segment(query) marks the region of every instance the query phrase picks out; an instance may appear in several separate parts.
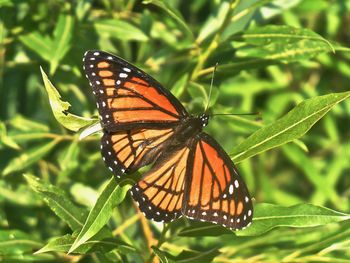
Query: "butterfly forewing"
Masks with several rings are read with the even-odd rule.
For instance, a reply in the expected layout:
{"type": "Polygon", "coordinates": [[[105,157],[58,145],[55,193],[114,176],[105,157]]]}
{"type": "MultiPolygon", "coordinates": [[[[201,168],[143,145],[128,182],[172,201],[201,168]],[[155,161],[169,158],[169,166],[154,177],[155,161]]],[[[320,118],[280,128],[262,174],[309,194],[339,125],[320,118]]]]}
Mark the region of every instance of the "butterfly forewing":
{"type": "Polygon", "coordinates": [[[84,70],[95,95],[102,125],[107,131],[116,131],[120,130],[133,129],[137,127],[157,127],[169,127],[167,125],[178,122],[182,118],[188,115],[186,111],[179,101],[167,90],[151,77],[139,69],[127,62],[111,54],[100,51],[87,51],[84,57],[84,70]]]}
{"type": "Polygon", "coordinates": [[[189,180],[185,188],[185,196],[182,213],[190,218],[202,221],[209,221],[233,229],[240,229],[246,227],[252,221],[252,206],[250,197],[245,184],[242,179],[238,174],[230,158],[215,140],[205,133],[201,133],[191,149],[187,165],[187,171],[186,176],[189,180]]]}
{"type": "Polygon", "coordinates": [[[184,196],[184,190],[186,179],[185,175],[186,173],[186,166],[188,157],[190,150],[187,146],[183,148],[165,156],[159,159],[151,170],[147,172],[139,182],[132,187],[131,192],[140,209],[148,219],[151,219],[156,221],[169,222],[181,216],[181,212],[184,196]]]}

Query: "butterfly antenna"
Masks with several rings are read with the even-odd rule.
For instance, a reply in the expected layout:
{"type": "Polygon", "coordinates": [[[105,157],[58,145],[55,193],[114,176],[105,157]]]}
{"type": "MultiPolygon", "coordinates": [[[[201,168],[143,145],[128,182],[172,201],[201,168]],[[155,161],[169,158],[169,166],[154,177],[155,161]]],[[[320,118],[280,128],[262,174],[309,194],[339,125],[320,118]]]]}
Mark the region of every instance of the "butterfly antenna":
{"type": "Polygon", "coordinates": [[[213,70],[212,75],[210,87],[209,92],[207,104],[204,112],[205,114],[208,110],[210,105],[211,94],[212,94],[213,83],[215,72],[218,66],[218,63],[216,63],[213,70]]]}
{"type": "Polygon", "coordinates": [[[209,115],[212,116],[238,116],[251,115],[249,116],[253,115],[256,115],[261,116],[261,113],[259,112],[254,112],[250,113],[216,113],[209,115]]]}

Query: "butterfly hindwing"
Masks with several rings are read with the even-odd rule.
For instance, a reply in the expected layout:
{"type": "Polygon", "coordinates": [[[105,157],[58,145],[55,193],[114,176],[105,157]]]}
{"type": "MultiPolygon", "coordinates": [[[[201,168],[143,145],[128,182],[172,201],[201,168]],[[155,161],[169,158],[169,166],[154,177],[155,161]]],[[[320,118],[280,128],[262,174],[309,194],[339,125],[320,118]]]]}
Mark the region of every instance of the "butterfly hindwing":
{"type": "Polygon", "coordinates": [[[181,148],[183,149],[172,152],[161,158],[159,158],[151,170],[146,173],[140,181],[131,188],[131,192],[133,197],[146,217],[155,221],[169,222],[181,216],[181,212],[184,196],[184,189],[186,181],[186,167],[188,156],[190,151],[188,147],[181,148]]]}
{"type": "Polygon", "coordinates": [[[100,51],[87,51],[84,56],[84,70],[95,95],[100,116],[103,128],[109,131],[114,131],[132,129],[139,127],[145,128],[146,127],[167,127],[172,124],[176,123],[182,118],[188,115],[181,103],[166,89],[162,87],[159,83],[147,74],[124,60],[111,54],[100,51]]]}
{"type": "Polygon", "coordinates": [[[165,146],[167,141],[172,137],[174,133],[173,129],[138,129],[114,132],[111,133],[105,132],[101,139],[101,152],[104,160],[108,168],[118,177],[125,172],[132,172],[143,166],[147,165],[155,161],[158,156],[165,146]]]}
{"type": "Polygon", "coordinates": [[[187,165],[186,179],[188,178],[185,189],[185,196],[182,213],[192,219],[212,222],[233,229],[241,229],[249,225],[252,219],[252,212],[253,214],[251,199],[247,190],[245,183],[239,175],[233,163],[227,154],[215,140],[208,135],[202,132],[197,136],[197,140],[192,146],[187,165]]]}

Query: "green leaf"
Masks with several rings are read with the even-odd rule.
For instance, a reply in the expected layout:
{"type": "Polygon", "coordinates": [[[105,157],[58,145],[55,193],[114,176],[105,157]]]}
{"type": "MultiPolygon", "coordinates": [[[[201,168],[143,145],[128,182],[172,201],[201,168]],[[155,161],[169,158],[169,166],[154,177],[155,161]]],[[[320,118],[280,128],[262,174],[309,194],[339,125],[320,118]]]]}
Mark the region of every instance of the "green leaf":
{"type": "Polygon", "coordinates": [[[298,105],[284,116],[275,122],[260,129],[254,133],[236,147],[234,151],[231,155],[234,161],[238,162],[262,152],[299,138],[303,135],[321,118],[334,106],[350,96],[350,92],[344,92],[342,93],[336,93],[315,97],[304,101],[298,105]]]}
{"type": "Polygon", "coordinates": [[[31,252],[39,247],[43,245],[33,237],[33,235],[25,233],[19,230],[0,230],[0,256],[3,255],[17,255],[22,254],[27,252],[31,252]]]}
{"type": "MultiPolygon", "coordinates": [[[[127,248],[130,251],[135,251],[135,248],[131,247],[126,243],[121,241],[116,238],[102,238],[97,235],[87,241],[75,250],[74,253],[84,254],[89,253],[96,252],[107,253],[110,251],[119,247],[123,247],[121,249],[127,248]]],[[[68,234],[61,237],[56,237],[51,240],[43,247],[34,254],[37,254],[49,252],[62,252],[67,253],[74,242],[75,238],[68,234]]]]}
{"type": "Polygon", "coordinates": [[[188,74],[184,74],[176,81],[171,90],[172,94],[176,97],[180,97],[185,90],[189,75],[188,74]]]}
{"type": "Polygon", "coordinates": [[[273,43],[277,43],[282,45],[286,45],[290,43],[297,42],[304,40],[311,41],[320,42],[327,45],[333,52],[334,48],[331,43],[324,38],[318,34],[309,29],[305,28],[297,28],[289,26],[283,25],[268,25],[263,27],[257,27],[250,29],[246,31],[241,34],[235,36],[234,39],[239,39],[244,41],[245,43],[258,46],[265,46],[273,43]]]}
{"type": "Polygon", "coordinates": [[[342,213],[323,207],[310,204],[300,204],[289,207],[284,207],[276,205],[263,203],[255,205],[255,210],[252,225],[244,230],[238,231],[237,230],[236,235],[241,236],[252,236],[259,235],[279,226],[296,227],[312,227],[324,225],[337,222],[345,221],[350,219],[350,215],[342,213]]]}
{"type": "Polygon", "coordinates": [[[220,252],[216,248],[205,251],[189,251],[185,250],[180,253],[179,255],[175,256],[172,255],[164,251],[163,251],[156,247],[152,247],[154,253],[158,256],[162,263],[172,263],[176,262],[189,263],[213,262],[214,258],[220,254],[220,252]]]}
{"type": "Polygon", "coordinates": [[[127,192],[131,186],[131,184],[126,184],[122,186],[118,184],[114,177],[110,179],[97,201],[95,205],[90,212],[83,227],[68,253],[71,253],[97,233],[108,221],[111,216],[113,208],[119,204],[123,201],[127,192]]]}
{"type": "Polygon", "coordinates": [[[167,257],[169,256],[167,255],[170,255],[156,247],[153,246],[152,249],[155,255],[159,258],[162,263],[175,263],[175,261],[167,257]]]}
{"type": "Polygon", "coordinates": [[[257,47],[244,46],[238,49],[237,54],[238,57],[249,57],[262,58],[268,60],[280,60],[284,62],[289,62],[306,59],[309,59],[323,52],[335,52],[335,47],[328,41],[314,32],[308,29],[301,29],[288,26],[283,26],[269,25],[269,26],[253,28],[234,38],[237,40],[242,40],[246,43],[257,47]]]}
{"type": "Polygon", "coordinates": [[[112,19],[107,19],[105,20],[100,20],[95,22],[94,25],[96,31],[103,35],[113,38],[121,40],[127,40],[144,41],[148,41],[148,36],[143,33],[140,29],[129,23],[124,21],[112,19]]]}
{"type": "Polygon", "coordinates": [[[37,177],[27,174],[25,174],[24,177],[28,183],[31,188],[40,195],[40,196],[47,204],[53,212],[69,225],[72,230],[78,230],[83,227],[83,223],[85,219],[87,214],[86,210],[77,206],[73,204],[71,200],[64,191],[59,188],[49,184],[45,183],[37,177]]]}
{"type": "Polygon", "coordinates": [[[63,126],[68,129],[73,131],[77,131],[82,128],[91,125],[97,121],[95,119],[85,118],[67,112],[70,106],[69,102],[62,101],[59,93],[56,89],[52,84],[45,73],[40,67],[45,87],[48,94],[51,107],[54,115],[57,121],[63,126]]]}
{"type": "Polygon", "coordinates": [[[30,150],[11,160],[10,162],[5,168],[2,173],[5,176],[13,172],[21,171],[22,170],[37,162],[37,161],[41,159],[46,155],[58,144],[60,140],[56,139],[52,141],[36,147],[35,148],[30,150]]]}
{"type": "Polygon", "coordinates": [[[220,28],[224,22],[226,16],[230,9],[230,5],[227,1],[223,1],[219,6],[217,11],[215,15],[211,15],[202,27],[196,40],[196,42],[201,43],[220,28]]]}
{"type": "Polygon", "coordinates": [[[228,229],[211,223],[201,222],[191,222],[191,226],[183,228],[178,234],[178,236],[195,237],[214,236],[218,236],[228,234],[233,234],[231,233],[233,232],[228,229]]]}
{"type": "Polygon", "coordinates": [[[49,131],[49,127],[46,125],[36,121],[32,119],[29,119],[25,117],[20,115],[16,115],[15,117],[10,120],[10,124],[17,129],[22,131],[31,132],[35,131],[40,132],[47,132],[49,131]]]}
{"type": "Polygon", "coordinates": [[[16,150],[20,150],[20,146],[10,137],[7,134],[7,130],[5,124],[2,122],[0,122],[0,147],[2,143],[4,145],[5,145],[16,150]]]}
{"type": "Polygon", "coordinates": [[[72,16],[64,14],[61,14],[58,19],[53,35],[52,48],[52,53],[50,61],[50,74],[54,74],[60,62],[64,57],[69,50],[70,49],[74,26],[74,20],[72,16]]]}
{"type": "Polygon", "coordinates": [[[172,7],[168,2],[161,0],[144,0],[143,3],[144,4],[152,4],[157,6],[163,10],[175,20],[182,28],[187,34],[189,36],[192,38],[193,38],[193,34],[190,28],[188,27],[181,14],[178,10],[172,7]]]}
{"type": "Polygon", "coordinates": [[[36,53],[46,61],[50,61],[50,60],[52,56],[52,40],[47,36],[43,36],[38,32],[34,32],[26,35],[19,36],[20,41],[26,46],[32,50],[36,53]]]}

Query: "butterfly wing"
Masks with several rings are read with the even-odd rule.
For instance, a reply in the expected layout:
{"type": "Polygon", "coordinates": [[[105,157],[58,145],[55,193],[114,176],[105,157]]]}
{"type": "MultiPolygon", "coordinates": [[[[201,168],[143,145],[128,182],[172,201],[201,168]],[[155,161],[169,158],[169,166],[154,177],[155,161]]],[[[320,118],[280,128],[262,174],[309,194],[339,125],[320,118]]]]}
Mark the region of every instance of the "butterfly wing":
{"type": "Polygon", "coordinates": [[[126,172],[130,173],[135,171],[141,167],[149,164],[155,161],[166,145],[168,141],[173,135],[174,131],[171,129],[138,129],[115,132],[111,133],[105,132],[101,140],[101,150],[104,162],[111,171],[119,178],[122,173],[126,172]]]}
{"type": "Polygon", "coordinates": [[[191,148],[188,159],[186,176],[187,180],[185,188],[185,195],[182,212],[183,214],[192,219],[212,222],[233,229],[241,229],[249,225],[252,219],[253,211],[251,200],[246,186],[244,182],[237,172],[236,168],[227,154],[215,140],[205,133],[200,133],[197,137],[196,141],[191,148]]]}
{"type": "Polygon", "coordinates": [[[134,199],[138,204],[140,209],[148,219],[160,222],[169,222],[181,216],[181,212],[184,196],[184,190],[186,178],[186,167],[190,149],[189,147],[185,146],[185,147],[167,154],[163,157],[159,158],[152,169],[148,171],[140,181],[131,188],[131,193],[134,199]]]}
{"type": "Polygon", "coordinates": [[[85,71],[96,98],[98,111],[101,117],[101,123],[103,128],[108,131],[112,131],[129,130],[137,128],[165,128],[177,123],[182,118],[188,115],[181,103],[166,89],[149,75],[122,59],[106,52],[98,51],[87,51],[83,57],[85,71]]]}

